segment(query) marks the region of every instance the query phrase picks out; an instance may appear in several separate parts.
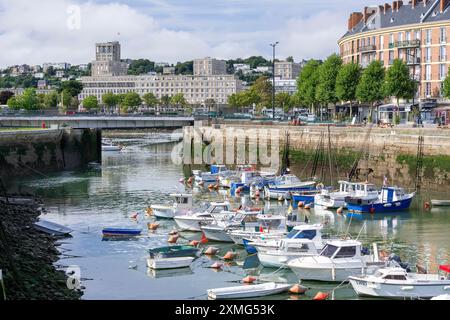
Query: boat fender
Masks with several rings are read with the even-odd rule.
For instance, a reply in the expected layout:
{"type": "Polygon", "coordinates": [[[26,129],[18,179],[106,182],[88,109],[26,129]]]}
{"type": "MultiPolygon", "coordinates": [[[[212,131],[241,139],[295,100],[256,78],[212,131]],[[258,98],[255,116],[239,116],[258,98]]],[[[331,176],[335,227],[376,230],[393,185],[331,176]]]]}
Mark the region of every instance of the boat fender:
{"type": "Polygon", "coordinates": [[[299,284],[296,284],[290,288],[289,291],[290,293],[297,294],[304,294],[309,288],[306,287],[299,284]]]}
{"type": "Polygon", "coordinates": [[[147,225],[149,230],[155,231],[160,225],[157,223],[148,223],[147,225]]]}
{"type": "Polygon", "coordinates": [[[146,213],[148,216],[152,216],[153,214],[154,213],[152,208],[150,207],[146,209],[146,213]]]}
{"type": "Polygon", "coordinates": [[[328,293],[320,292],[319,292],[314,296],[313,300],[324,300],[328,299],[329,295],[328,293]]]}
{"type": "Polygon", "coordinates": [[[283,196],[280,195],[278,198],[278,201],[283,201],[283,196]]]}
{"type": "Polygon", "coordinates": [[[201,181],[197,184],[200,186],[204,186],[204,181],[201,181]]]}
{"type": "Polygon", "coordinates": [[[256,281],[257,279],[256,277],[248,276],[242,279],[242,283],[245,283],[250,284],[256,281]]]}
{"type": "Polygon", "coordinates": [[[337,213],[341,215],[342,215],[344,209],[345,208],[341,207],[337,209],[337,213]]]}
{"type": "Polygon", "coordinates": [[[129,217],[132,219],[137,219],[138,215],[138,213],[134,213],[129,217]]]}
{"type": "Polygon", "coordinates": [[[304,202],[300,201],[298,203],[298,207],[300,208],[304,206],[304,202]]]}
{"type": "Polygon", "coordinates": [[[307,210],[311,209],[311,204],[308,204],[303,207],[307,210]]]}
{"type": "Polygon", "coordinates": [[[194,247],[199,245],[200,241],[196,240],[193,240],[189,243],[191,246],[195,246],[194,247]]]}
{"type": "Polygon", "coordinates": [[[188,178],[187,182],[188,184],[192,184],[193,180],[193,177],[192,176],[188,178]]]}
{"type": "Polygon", "coordinates": [[[179,183],[184,183],[185,179],[184,181],[184,178],[180,178],[179,181],[179,183]]]}
{"type": "Polygon", "coordinates": [[[169,237],[168,242],[173,244],[177,242],[179,237],[178,235],[173,235],[169,237]]]}
{"type": "Polygon", "coordinates": [[[425,202],[424,204],[424,208],[427,210],[430,209],[431,206],[429,202],[425,202]]]}
{"type": "Polygon", "coordinates": [[[214,264],[210,266],[210,268],[215,269],[222,269],[223,264],[219,263],[220,262],[215,262],[214,264]]]}
{"type": "Polygon", "coordinates": [[[237,254],[237,253],[230,251],[228,251],[224,257],[223,258],[223,259],[228,260],[234,260],[236,258],[237,254]]]}
{"type": "Polygon", "coordinates": [[[205,250],[204,254],[207,255],[211,255],[211,256],[216,254],[219,250],[218,248],[214,247],[209,247],[205,250]]]}

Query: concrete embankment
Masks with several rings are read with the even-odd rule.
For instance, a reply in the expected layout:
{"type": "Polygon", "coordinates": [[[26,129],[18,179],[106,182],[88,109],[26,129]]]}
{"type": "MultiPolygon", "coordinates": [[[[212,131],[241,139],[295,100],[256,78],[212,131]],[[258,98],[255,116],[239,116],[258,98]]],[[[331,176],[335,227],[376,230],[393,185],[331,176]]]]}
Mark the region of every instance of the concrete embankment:
{"type": "Polygon", "coordinates": [[[101,160],[101,130],[79,129],[59,129],[57,130],[4,131],[6,132],[0,132],[0,177],[12,177],[19,176],[34,175],[42,173],[66,170],[72,170],[92,162],[101,160]]]}
{"type": "Polygon", "coordinates": [[[241,128],[249,141],[257,139],[258,130],[278,129],[280,150],[283,150],[286,136],[285,132],[289,132],[292,168],[295,173],[303,177],[307,177],[313,172],[314,158],[318,148],[323,144],[322,151],[318,158],[316,175],[325,175],[328,180],[330,178],[327,151],[331,150],[333,165],[333,177],[334,181],[345,178],[356,159],[363,155],[363,159],[359,163],[357,170],[358,178],[365,180],[370,171],[370,180],[380,184],[386,175],[389,183],[411,188],[415,186],[419,135],[423,137],[423,164],[421,174],[423,178],[422,189],[426,188],[435,191],[449,190],[450,180],[450,130],[446,129],[426,128],[375,128],[370,129],[366,127],[330,127],[328,132],[328,126],[295,126],[240,124],[223,124],[213,127],[196,127],[205,141],[209,141],[220,132],[224,138],[225,147],[232,131],[241,128]],[[325,167],[322,171],[321,165],[325,167]]]}

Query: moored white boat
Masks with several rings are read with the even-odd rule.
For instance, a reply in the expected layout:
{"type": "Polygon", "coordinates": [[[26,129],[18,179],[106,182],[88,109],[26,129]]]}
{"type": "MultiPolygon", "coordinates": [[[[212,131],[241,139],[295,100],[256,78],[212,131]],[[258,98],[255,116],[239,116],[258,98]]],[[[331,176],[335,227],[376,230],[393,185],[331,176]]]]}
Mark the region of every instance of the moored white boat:
{"type": "Polygon", "coordinates": [[[34,228],[40,231],[56,236],[69,236],[70,234],[73,230],[69,228],[59,224],[53,222],[40,219],[40,220],[34,223],[34,228]]]}
{"type": "Polygon", "coordinates": [[[286,267],[288,262],[293,259],[301,257],[314,256],[318,255],[318,251],[314,244],[314,242],[308,239],[282,239],[278,248],[273,250],[263,250],[257,253],[260,262],[264,267],[279,268],[286,267]]]}
{"type": "Polygon", "coordinates": [[[149,268],[158,270],[163,269],[171,269],[184,268],[189,267],[192,262],[195,258],[193,257],[176,257],[172,258],[147,258],[147,265],[149,268]]]}
{"type": "Polygon", "coordinates": [[[207,290],[207,294],[209,299],[239,299],[259,297],[268,296],[285,292],[287,292],[291,286],[290,284],[278,284],[274,282],[261,284],[255,285],[249,285],[230,287],[211,289],[207,290]]]}
{"type": "Polygon", "coordinates": [[[321,252],[318,256],[293,259],[287,263],[289,267],[301,280],[311,280],[333,282],[340,282],[347,281],[350,276],[364,274],[371,274],[380,268],[385,267],[387,263],[378,261],[377,255],[368,254],[367,250],[363,250],[362,245],[359,241],[351,240],[333,240],[328,242],[321,252]]]}
{"type": "Polygon", "coordinates": [[[161,219],[173,219],[175,216],[187,214],[193,207],[193,201],[192,194],[170,194],[171,197],[174,198],[173,205],[151,205],[150,207],[153,211],[154,216],[161,219]]]}
{"type": "Polygon", "coordinates": [[[450,200],[440,200],[432,199],[431,202],[432,206],[450,206],[450,200]]]}
{"type": "Polygon", "coordinates": [[[392,298],[431,298],[440,295],[450,294],[450,266],[440,266],[440,269],[447,272],[446,276],[438,274],[427,274],[411,273],[404,269],[399,267],[381,268],[374,275],[357,276],[350,276],[349,281],[358,295],[365,296],[392,298]]]}
{"type": "MultiPolygon", "coordinates": [[[[314,205],[330,209],[336,209],[341,207],[345,208],[346,206],[345,198],[356,194],[354,193],[360,192],[365,189],[363,187],[364,183],[356,183],[344,181],[339,181],[339,190],[334,191],[324,188],[320,194],[315,195],[314,200],[314,205]]],[[[378,194],[374,192],[373,196],[376,200],[378,194]]]]}
{"type": "Polygon", "coordinates": [[[206,225],[214,221],[213,215],[217,215],[224,211],[228,212],[232,211],[231,206],[228,202],[224,202],[220,203],[212,202],[206,211],[188,214],[180,216],[175,216],[174,219],[177,225],[181,230],[197,232],[201,232],[201,226],[206,225]]]}

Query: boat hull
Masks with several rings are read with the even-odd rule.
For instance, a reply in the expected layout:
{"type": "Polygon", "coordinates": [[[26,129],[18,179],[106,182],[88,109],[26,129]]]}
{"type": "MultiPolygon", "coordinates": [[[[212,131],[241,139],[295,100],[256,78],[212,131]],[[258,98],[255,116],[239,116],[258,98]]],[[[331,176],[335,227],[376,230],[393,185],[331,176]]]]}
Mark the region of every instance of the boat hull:
{"type": "Polygon", "coordinates": [[[235,287],[214,289],[207,290],[207,294],[209,299],[242,299],[260,297],[273,295],[281,293],[288,291],[291,286],[290,284],[281,284],[269,283],[267,284],[235,287]]]}
{"type": "Polygon", "coordinates": [[[361,213],[383,213],[401,211],[408,210],[410,206],[412,201],[412,197],[410,198],[393,202],[368,204],[360,205],[351,203],[347,203],[347,207],[350,212],[361,213]]]}
{"type": "Polygon", "coordinates": [[[214,227],[210,227],[206,226],[201,228],[201,230],[204,234],[207,239],[211,241],[222,242],[232,243],[234,241],[233,240],[227,232],[226,230],[220,228],[214,227]]]}
{"type": "Polygon", "coordinates": [[[149,268],[157,270],[172,269],[184,268],[189,267],[192,262],[195,258],[191,257],[177,257],[175,258],[169,258],[157,259],[147,258],[147,265],[149,268]]]}
{"type": "Polygon", "coordinates": [[[178,217],[174,217],[174,219],[177,225],[180,229],[184,231],[201,232],[201,226],[212,222],[215,220],[212,218],[195,218],[180,216],[176,216],[178,217]]]}
{"type": "Polygon", "coordinates": [[[291,263],[287,266],[302,280],[309,280],[329,282],[340,282],[347,281],[350,276],[357,276],[363,274],[370,274],[374,272],[381,267],[375,265],[365,268],[361,266],[345,267],[346,268],[340,267],[333,268],[329,266],[320,267],[296,266],[291,263]]]}
{"type": "Polygon", "coordinates": [[[102,232],[104,237],[131,237],[138,236],[141,234],[142,230],[138,229],[120,229],[110,228],[106,228],[102,230],[102,232]]]}
{"type": "Polygon", "coordinates": [[[258,258],[260,262],[264,267],[273,268],[286,268],[288,261],[296,258],[309,256],[306,254],[296,254],[283,252],[277,250],[273,251],[264,251],[258,252],[258,258]]]}
{"type": "Polygon", "coordinates": [[[400,299],[407,298],[431,298],[438,295],[442,295],[450,292],[450,280],[446,285],[442,283],[419,283],[389,284],[372,281],[367,281],[366,279],[357,277],[350,277],[350,282],[357,294],[361,296],[381,297],[388,298],[396,298],[400,299]]]}

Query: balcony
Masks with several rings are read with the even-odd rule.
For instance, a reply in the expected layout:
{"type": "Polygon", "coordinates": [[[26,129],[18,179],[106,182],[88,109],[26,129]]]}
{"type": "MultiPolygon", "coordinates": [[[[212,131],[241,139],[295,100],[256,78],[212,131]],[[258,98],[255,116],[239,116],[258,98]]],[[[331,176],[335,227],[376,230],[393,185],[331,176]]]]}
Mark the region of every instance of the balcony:
{"type": "Polygon", "coordinates": [[[421,58],[419,57],[411,58],[413,57],[408,57],[406,61],[407,65],[417,65],[421,63],[421,58]]]}
{"type": "Polygon", "coordinates": [[[416,39],[415,40],[397,41],[393,43],[390,43],[389,46],[390,49],[395,48],[400,48],[398,49],[407,48],[411,48],[420,47],[420,40],[416,39]]]}
{"type": "Polygon", "coordinates": [[[358,51],[362,53],[373,52],[377,50],[376,45],[368,45],[364,46],[360,46],[358,49],[358,51]]]}

